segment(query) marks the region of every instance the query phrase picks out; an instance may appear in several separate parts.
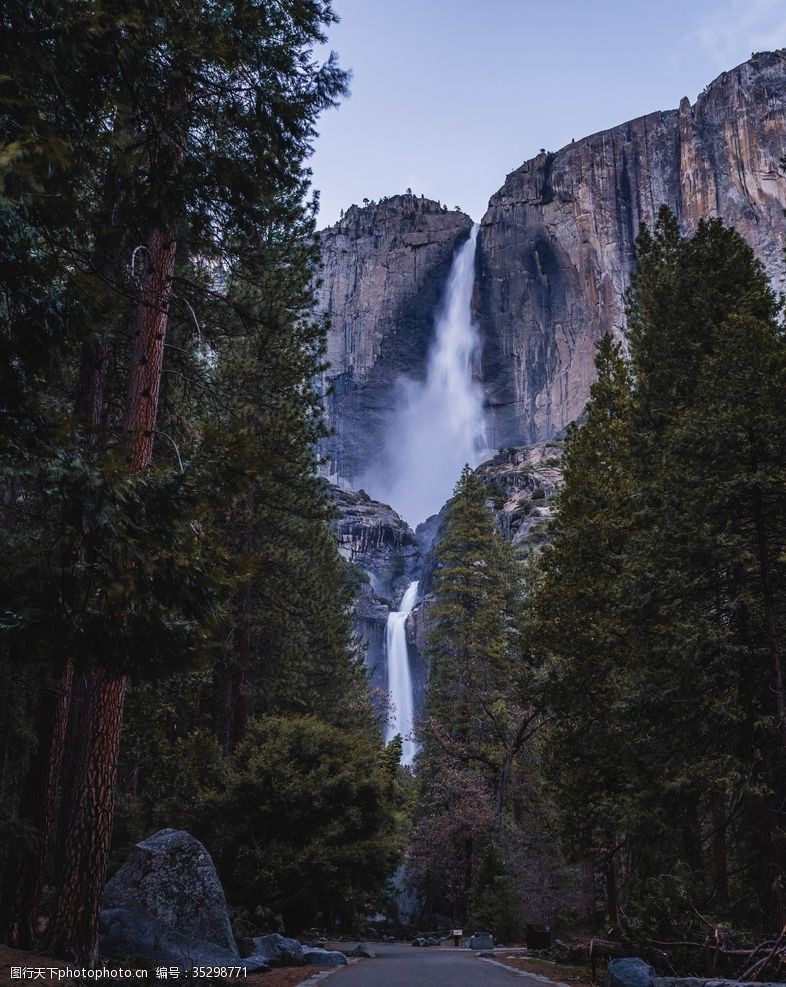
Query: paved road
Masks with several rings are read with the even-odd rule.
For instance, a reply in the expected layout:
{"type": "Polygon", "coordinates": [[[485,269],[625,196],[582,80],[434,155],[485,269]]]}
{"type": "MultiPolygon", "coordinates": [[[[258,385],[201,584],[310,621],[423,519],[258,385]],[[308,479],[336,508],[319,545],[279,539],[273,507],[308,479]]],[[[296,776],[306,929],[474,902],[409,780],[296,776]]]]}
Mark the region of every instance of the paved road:
{"type": "Polygon", "coordinates": [[[376,959],[365,959],[330,976],[325,982],[325,987],[514,987],[518,984],[524,987],[543,987],[542,983],[512,970],[508,971],[479,959],[468,950],[440,948],[418,948],[407,945],[373,943],[376,959]]]}

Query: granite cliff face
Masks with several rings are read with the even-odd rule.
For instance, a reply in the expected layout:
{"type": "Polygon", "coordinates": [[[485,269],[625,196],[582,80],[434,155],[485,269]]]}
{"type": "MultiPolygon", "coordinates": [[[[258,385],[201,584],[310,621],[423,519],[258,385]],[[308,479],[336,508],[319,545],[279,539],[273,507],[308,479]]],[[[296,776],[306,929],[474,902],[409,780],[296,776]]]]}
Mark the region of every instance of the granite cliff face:
{"type": "MultiPolygon", "coordinates": [[[[542,153],[513,172],[492,197],[478,236],[474,306],[483,341],[481,376],[486,398],[489,447],[519,446],[553,438],[581,414],[594,374],[594,346],[603,331],[617,331],[624,320],[624,295],[633,266],[634,243],[642,222],[651,223],[662,204],[671,207],[686,234],[705,216],[719,216],[746,236],[779,288],[784,288],[783,242],[785,233],[786,179],[779,165],[786,148],[786,50],[759,54],[711,82],[693,105],[686,97],[677,109],[653,113],[576,141],[556,153],[542,153]]],[[[445,211],[435,202],[405,194],[362,208],[351,206],[343,220],[321,233],[323,273],[318,303],[332,319],[328,355],[331,365],[323,383],[334,391],[326,400],[327,417],[336,434],[323,445],[332,473],[356,487],[380,457],[385,428],[399,393],[394,385],[399,376],[423,377],[437,309],[454,253],[468,235],[472,222],[464,213],[445,211]]]]}
{"type": "Polygon", "coordinates": [[[434,318],[457,247],[467,239],[473,221],[461,212],[445,210],[436,202],[411,195],[398,195],[362,208],[352,205],[340,222],[320,233],[323,272],[317,295],[319,307],[330,316],[332,326],[328,341],[329,371],[324,375],[323,388],[333,390],[325,400],[326,417],[335,434],[323,444],[322,452],[330,461],[329,472],[356,487],[366,469],[376,461],[397,395],[395,383],[400,376],[422,377],[429,345],[433,336],[434,318]]]}
{"type": "Polygon", "coordinates": [[[617,330],[624,320],[624,295],[633,266],[634,242],[642,222],[651,223],[661,205],[669,205],[687,234],[706,216],[717,216],[737,228],[752,246],[779,288],[783,288],[783,248],[786,181],[778,163],[786,150],[786,51],[759,54],[713,81],[692,106],[686,97],[675,111],[656,112],[577,141],[554,154],[545,152],[516,169],[492,198],[481,225],[477,251],[476,315],[483,338],[483,371],[492,446],[516,445],[551,438],[581,414],[594,374],[594,345],[603,332],[617,330]]]}

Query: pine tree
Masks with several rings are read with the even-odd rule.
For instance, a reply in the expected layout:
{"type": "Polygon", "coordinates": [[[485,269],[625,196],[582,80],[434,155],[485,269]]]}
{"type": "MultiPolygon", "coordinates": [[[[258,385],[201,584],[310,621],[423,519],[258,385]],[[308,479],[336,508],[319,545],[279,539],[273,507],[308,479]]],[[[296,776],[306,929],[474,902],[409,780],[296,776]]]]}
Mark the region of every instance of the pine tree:
{"type": "Polygon", "coordinates": [[[427,716],[423,728],[425,747],[419,760],[420,806],[415,832],[412,868],[433,907],[448,905],[455,921],[465,921],[476,859],[500,833],[516,764],[537,720],[527,688],[532,672],[522,653],[520,623],[522,578],[510,548],[497,531],[481,478],[466,466],[447,510],[437,552],[433,622],[427,649],[430,665],[427,716]]]}
{"type": "MultiPolygon", "coordinates": [[[[49,790],[41,804],[52,807],[52,790],[60,791],[61,827],[68,839],[53,930],[55,946],[89,964],[95,954],[96,917],[111,835],[113,793],[127,679],[170,671],[173,654],[187,666],[209,651],[227,590],[228,557],[218,540],[218,514],[246,494],[248,483],[222,463],[205,411],[217,397],[212,368],[221,357],[245,303],[228,275],[242,270],[247,280],[281,257],[264,246],[289,226],[306,237],[313,228],[313,208],[303,204],[309,178],[303,168],[317,114],[342,92],[345,78],[332,59],[321,67],[308,54],[333,16],[328,3],[297,2],[272,8],[156,5],[125,10],[113,5],[4,6],[0,42],[6,74],[2,85],[3,185],[9,216],[7,243],[20,234],[38,247],[10,273],[4,360],[10,382],[4,465],[11,509],[20,509],[38,489],[45,491],[58,522],[48,526],[37,512],[28,545],[56,530],[55,549],[27,554],[24,580],[17,569],[9,587],[9,661],[32,639],[61,687],[83,760],[72,765],[64,790],[58,750],[41,743],[38,754],[49,790]],[[47,414],[30,430],[28,387],[47,414]],[[49,587],[57,588],[47,609],[38,605],[49,587]],[[37,282],[46,304],[29,305],[37,282]],[[65,353],[59,362],[56,347],[44,353],[50,337],[65,353]],[[81,697],[67,683],[87,681],[81,697]]],[[[290,400],[313,407],[307,383],[313,364],[302,335],[292,334],[290,400]]],[[[279,299],[279,324],[299,325],[302,311],[279,299]]],[[[248,321],[263,340],[270,329],[252,315],[248,321]]],[[[292,252],[288,262],[297,265],[309,247],[292,252]]],[[[49,823],[35,821],[45,845],[49,823]]],[[[25,540],[11,524],[8,540],[25,540]]],[[[313,276],[310,267],[298,275],[301,284],[313,276]]],[[[319,331],[308,328],[318,351],[319,331]]]]}
{"type": "Polygon", "coordinates": [[[630,499],[632,491],[630,452],[631,393],[627,367],[619,345],[607,334],[599,343],[596,359],[597,379],[592,385],[583,423],[569,431],[564,454],[564,482],[550,539],[540,559],[533,605],[532,647],[547,657],[546,704],[551,720],[543,744],[549,783],[555,786],[563,805],[581,805],[581,811],[564,813],[565,833],[573,858],[598,863],[606,873],[608,915],[612,924],[618,920],[616,858],[626,807],[624,803],[629,780],[623,765],[630,751],[624,715],[620,716],[625,668],[625,625],[619,614],[619,587],[630,530],[630,499]]]}
{"type": "Polygon", "coordinates": [[[547,773],[558,789],[565,837],[575,857],[606,857],[609,918],[617,920],[617,889],[624,879],[628,922],[689,935],[697,910],[732,917],[753,927],[782,925],[777,875],[782,865],[776,809],[785,787],[780,752],[782,742],[781,629],[784,617],[783,464],[786,459],[785,418],[778,398],[783,382],[785,349],[778,304],[760,264],[740,236],[717,221],[703,222],[692,239],[682,239],[673,216],[663,211],[653,232],[643,230],[629,300],[630,378],[618,348],[603,340],[586,421],[568,437],[564,488],[550,546],[543,553],[533,635],[548,657],[550,725],[543,746],[547,773]]]}

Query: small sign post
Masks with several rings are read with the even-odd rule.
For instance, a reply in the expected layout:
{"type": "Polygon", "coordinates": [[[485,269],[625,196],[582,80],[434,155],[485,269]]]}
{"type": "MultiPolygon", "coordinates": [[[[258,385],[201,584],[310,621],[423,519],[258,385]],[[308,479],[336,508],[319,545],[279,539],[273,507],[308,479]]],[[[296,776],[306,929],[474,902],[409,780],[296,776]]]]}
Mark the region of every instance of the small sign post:
{"type": "Polygon", "coordinates": [[[461,937],[463,936],[463,930],[459,929],[453,929],[454,946],[457,947],[459,946],[461,937]]]}

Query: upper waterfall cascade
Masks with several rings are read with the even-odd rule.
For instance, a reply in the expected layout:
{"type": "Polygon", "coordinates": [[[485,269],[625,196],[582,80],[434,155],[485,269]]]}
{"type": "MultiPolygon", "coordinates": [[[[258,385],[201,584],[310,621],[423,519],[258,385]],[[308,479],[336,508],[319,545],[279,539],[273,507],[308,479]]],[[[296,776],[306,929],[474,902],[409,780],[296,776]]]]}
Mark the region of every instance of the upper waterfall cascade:
{"type": "Polygon", "coordinates": [[[443,299],[436,318],[435,335],[429,353],[425,379],[420,381],[405,379],[398,381],[401,392],[398,411],[388,431],[385,469],[364,479],[364,486],[372,495],[389,504],[413,526],[438,511],[449,498],[464,464],[478,465],[486,451],[483,390],[475,375],[479,346],[479,335],[471,311],[478,225],[474,224],[468,241],[455,254],[443,299]]]}

